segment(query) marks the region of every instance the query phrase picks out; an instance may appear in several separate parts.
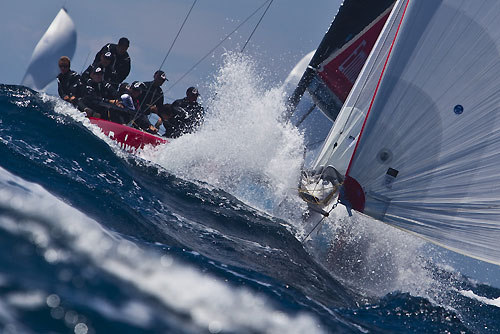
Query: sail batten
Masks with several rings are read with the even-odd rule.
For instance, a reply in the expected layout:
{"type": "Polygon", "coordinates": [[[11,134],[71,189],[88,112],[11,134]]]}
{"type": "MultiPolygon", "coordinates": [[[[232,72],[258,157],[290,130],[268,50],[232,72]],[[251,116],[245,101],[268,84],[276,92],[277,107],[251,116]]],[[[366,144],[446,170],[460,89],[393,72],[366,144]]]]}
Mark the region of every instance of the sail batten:
{"type": "Polygon", "coordinates": [[[21,84],[36,90],[42,90],[50,83],[54,80],[59,72],[57,65],[57,60],[62,56],[73,57],[76,47],[76,43],[77,37],[74,23],[68,14],[65,8],[61,8],[57,15],[34,49],[30,62],[21,84]]]}

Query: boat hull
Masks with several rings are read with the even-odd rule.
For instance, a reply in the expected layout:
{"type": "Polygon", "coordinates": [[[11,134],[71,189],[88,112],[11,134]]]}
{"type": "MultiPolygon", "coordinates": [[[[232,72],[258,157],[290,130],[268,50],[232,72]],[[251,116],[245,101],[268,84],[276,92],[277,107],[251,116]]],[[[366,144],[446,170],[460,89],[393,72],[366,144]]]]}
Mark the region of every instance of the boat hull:
{"type": "Polygon", "coordinates": [[[157,146],[158,145],[167,143],[167,140],[158,136],[120,124],[98,118],[90,117],[90,122],[98,126],[102,130],[104,134],[118,143],[123,150],[130,152],[134,152],[145,147],[147,145],[157,146]]]}

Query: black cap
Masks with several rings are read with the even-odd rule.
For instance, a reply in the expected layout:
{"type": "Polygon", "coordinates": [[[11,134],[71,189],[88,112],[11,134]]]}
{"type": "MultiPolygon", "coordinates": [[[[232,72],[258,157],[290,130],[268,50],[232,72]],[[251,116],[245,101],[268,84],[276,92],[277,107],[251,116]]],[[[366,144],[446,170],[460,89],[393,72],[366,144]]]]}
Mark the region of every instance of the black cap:
{"type": "Polygon", "coordinates": [[[200,95],[197,88],[195,87],[189,87],[186,92],[186,95],[194,95],[198,96],[200,95]]]}
{"type": "Polygon", "coordinates": [[[158,74],[163,80],[169,81],[168,80],[165,73],[163,72],[165,71],[159,70],[155,72],[154,76],[155,78],[158,74]]]}
{"type": "Polygon", "coordinates": [[[147,88],[145,84],[142,82],[138,81],[134,81],[131,85],[130,88],[137,91],[141,90],[145,90],[147,88]]]}

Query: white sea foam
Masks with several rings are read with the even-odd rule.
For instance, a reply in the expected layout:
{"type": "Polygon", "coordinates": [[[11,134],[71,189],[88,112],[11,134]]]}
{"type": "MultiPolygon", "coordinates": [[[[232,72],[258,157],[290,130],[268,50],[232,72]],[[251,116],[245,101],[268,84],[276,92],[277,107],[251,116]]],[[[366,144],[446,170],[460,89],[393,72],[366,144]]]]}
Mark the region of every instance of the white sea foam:
{"type": "Polygon", "coordinates": [[[229,54],[225,56],[225,62],[208,91],[202,93],[206,110],[206,117],[203,125],[199,131],[178,138],[154,151],[144,152],[141,157],[156,162],[177,176],[183,178],[202,181],[233,194],[243,201],[260,209],[270,210],[296,187],[302,160],[303,139],[299,132],[289,124],[281,120],[282,113],[285,109],[285,94],[281,87],[265,87],[265,78],[261,77],[257,71],[257,65],[249,58],[241,55],[229,54]]]}
{"type": "Polygon", "coordinates": [[[469,290],[460,290],[459,292],[464,296],[478,301],[485,304],[495,306],[500,308],[500,297],[495,299],[491,299],[486,297],[480,296],[476,294],[473,291],[469,290]]]}
{"type": "Polygon", "coordinates": [[[308,243],[308,247],[319,262],[324,264],[332,273],[336,277],[363,294],[371,296],[382,296],[394,291],[402,291],[417,295],[424,295],[435,287],[438,282],[433,278],[431,273],[426,269],[425,260],[419,257],[420,249],[426,243],[420,239],[386,225],[369,217],[353,212],[353,216],[349,217],[344,206],[339,206],[330,213],[329,218],[324,221],[323,226],[312,234],[312,239],[308,243]]]}
{"type": "MultiPolygon", "coordinates": [[[[21,223],[5,216],[0,217],[0,228],[25,238],[43,251],[49,248],[55,242],[53,232],[57,230],[57,244],[63,243],[74,256],[81,255],[93,262],[93,265],[113,275],[118,279],[155,298],[169,308],[190,316],[192,323],[201,328],[209,329],[215,332],[220,331],[278,333],[322,333],[317,320],[308,314],[288,315],[273,307],[265,297],[254,293],[246,288],[234,287],[196,269],[176,261],[162,261],[160,254],[138,248],[135,244],[121,239],[102,228],[99,224],[55,197],[38,185],[23,180],[0,168],[0,206],[8,212],[13,211],[25,217],[21,223]]],[[[136,319],[130,320],[136,313],[123,309],[122,319],[138,324],[148,322],[147,309],[142,308],[136,319]]]]}
{"type": "MultiPolygon", "coordinates": [[[[45,93],[40,93],[43,102],[49,102],[54,104],[54,111],[58,114],[68,116],[77,121],[81,123],[92,132],[95,136],[99,138],[108,144],[117,155],[121,157],[126,157],[130,154],[120,148],[119,144],[113,140],[103,133],[101,129],[96,125],[92,124],[85,114],[77,109],[69,103],[64,101],[57,97],[49,95],[45,93]]],[[[64,120],[61,118],[56,119],[61,122],[64,120]]]]}

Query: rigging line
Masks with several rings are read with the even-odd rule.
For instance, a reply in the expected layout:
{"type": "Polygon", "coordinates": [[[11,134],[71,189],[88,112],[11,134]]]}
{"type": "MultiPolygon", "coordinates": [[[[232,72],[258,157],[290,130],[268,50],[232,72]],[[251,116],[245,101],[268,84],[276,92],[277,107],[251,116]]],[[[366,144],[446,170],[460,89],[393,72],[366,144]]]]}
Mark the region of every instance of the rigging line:
{"type": "Polygon", "coordinates": [[[257,23],[252,32],[245,43],[240,52],[243,53],[244,50],[255,32],[257,28],[263,19],[274,0],[271,0],[268,5],[264,12],[257,23]]]}
{"type": "Polygon", "coordinates": [[[91,51],[89,51],[86,58],[84,64],[83,62],[83,66],[80,72],[80,75],[84,73],[83,72],[85,68],[87,62],[89,58],[91,51]]]}
{"type": "Polygon", "coordinates": [[[159,68],[161,70],[174,45],[180,34],[184,26],[194,7],[197,1],[198,0],[194,0],[194,1],[185,18],[181,26],[168,51],[159,68]]]}
{"type": "Polygon", "coordinates": [[[273,1],[271,0],[267,0],[259,7],[248,17],[230,33],[213,48],[195,64],[183,75],[164,92],[167,92],[173,88],[193,70],[205,59],[224,42],[234,33],[242,26],[251,18],[262,8],[270,1],[273,1]]]}
{"type": "Polygon", "coordinates": [[[299,127],[302,123],[312,112],[316,108],[316,104],[313,104],[309,109],[306,114],[304,114],[302,118],[295,124],[295,127],[299,127]]]}
{"type": "MultiPolygon", "coordinates": [[[[198,0],[194,0],[194,1],[189,10],[174,39],[161,64],[160,65],[158,70],[161,70],[178,38],[193,9],[195,5],[198,0]]],[[[157,97],[153,102],[152,104],[147,106],[147,108],[143,111],[141,110],[145,99],[141,102],[137,111],[133,118],[129,123],[130,126],[137,118],[140,111],[145,114],[146,113],[148,109],[158,101],[160,97],[157,97]]],[[[144,97],[147,97],[150,91],[151,91],[152,85],[150,85],[144,97]]]]}
{"type": "MultiPolygon", "coordinates": [[[[320,220],[311,230],[300,242],[303,244],[307,239],[313,232],[324,220],[327,216],[325,214],[320,220]]],[[[328,212],[328,216],[330,214],[333,209],[337,206],[339,202],[336,202],[328,212]]]]}

